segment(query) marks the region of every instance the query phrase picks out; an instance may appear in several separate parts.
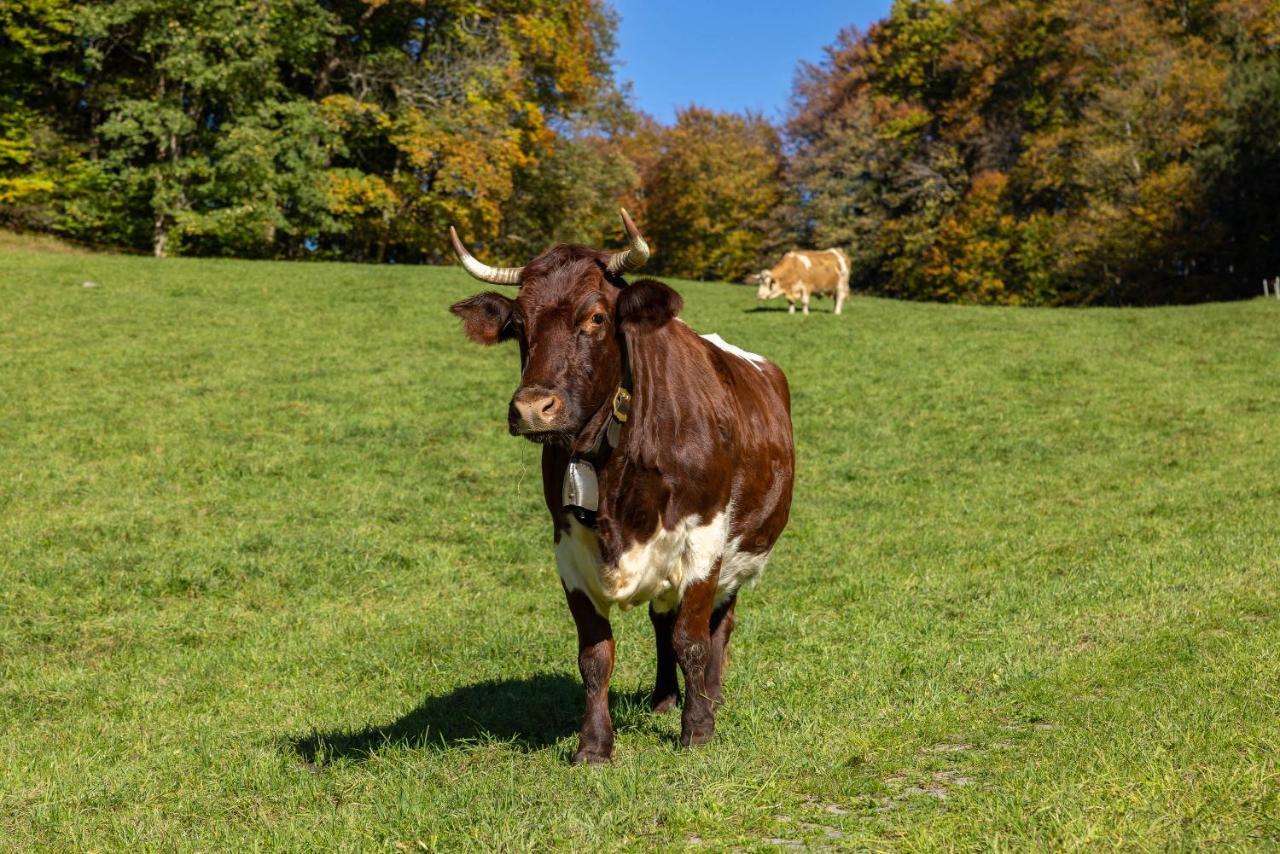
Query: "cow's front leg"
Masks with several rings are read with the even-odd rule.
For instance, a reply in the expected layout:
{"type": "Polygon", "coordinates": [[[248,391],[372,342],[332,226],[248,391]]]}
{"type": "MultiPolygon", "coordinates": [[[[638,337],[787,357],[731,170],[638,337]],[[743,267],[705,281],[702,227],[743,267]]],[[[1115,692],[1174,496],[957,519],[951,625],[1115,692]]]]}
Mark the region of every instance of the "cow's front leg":
{"type": "Polygon", "coordinates": [[[676,609],[659,613],[651,602],[649,610],[649,616],[655,632],[657,668],[656,673],[655,686],[650,698],[651,711],[662,713],[670,710],[678,704],[680,697],[676,668],[676,657],[673,641],[673,635],[676,619],[676,609]]]}
{"type": "Polygon", "coordinates": [[[788,299],[789,307],[788,313],[794,315],[796,311],[795,301],[792,299],[788,299]]]}
{"type": "Polygon", "coordinates": [[[728,661],[728,649],[730,639],[735,623],[736,592],[712,612],[710,630],[711,650],[706,679],[707,692],[717,706],[723,703],[723,680],[728,661]]]}
{"type": "Polygon", "coordinates": [[[673,636],[674,649],[685,679],[685,693],[680,742],[682,748],[706,743],[713,736],[716,702],[708,693],[707,680],[711,649],[710,628],[712,609],[721,563],[717,559],[708,577],[687,587],[684,592],[677,613],[673,636]]]}
{"type": "Polygon", "coordinates": [[[586,594],[577,590],[570,591],[566,588],[568,603],[576,625],[578,637],[578,665],[586,692],[585,710],[578,748],[571,759],[573,764],[599,764],[608,762],[613,756],[614,742],[608,695],[609,683],[615,660],[615,646],[609,621],[598,613],[586,594]]]}

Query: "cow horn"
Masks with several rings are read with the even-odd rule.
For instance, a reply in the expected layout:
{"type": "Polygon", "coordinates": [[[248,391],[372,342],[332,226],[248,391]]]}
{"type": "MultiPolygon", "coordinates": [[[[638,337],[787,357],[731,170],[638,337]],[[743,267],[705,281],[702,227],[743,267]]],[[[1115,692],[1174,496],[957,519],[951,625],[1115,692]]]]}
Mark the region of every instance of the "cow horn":
{"type": "Polygon", "coordinates": [[[449,234],[454,251],[462,265],[470,275],[477,279],[488,283],[513,286],[519,286],[519,280],[523,267],[493,267],[477,260],[465,247],[460,240],[454,227],[450,225],[449,234]]]}
{"type": "Polygon", "coordinates": [[[612,254],[606,266],[610,274],[617,274],[637,269],[645,263],[650,255],[649,247],[641,235],[625,209],[620,209],[621,216],[629,241],[629,248],[612,254]]]}

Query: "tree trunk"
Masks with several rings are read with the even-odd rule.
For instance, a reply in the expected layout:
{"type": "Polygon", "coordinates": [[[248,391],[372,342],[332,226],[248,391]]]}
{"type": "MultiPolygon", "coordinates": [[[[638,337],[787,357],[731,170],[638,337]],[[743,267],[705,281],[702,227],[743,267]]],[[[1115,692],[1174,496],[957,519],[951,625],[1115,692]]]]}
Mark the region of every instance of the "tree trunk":
{"type": "Polygon", "coordinates": [[[158,258],[166,257],[166,247],[168,236],[168,223],[167,218],[163,213],[159,213],[155,216],[153,235],[153,248],[154,256],[158,258]]]}

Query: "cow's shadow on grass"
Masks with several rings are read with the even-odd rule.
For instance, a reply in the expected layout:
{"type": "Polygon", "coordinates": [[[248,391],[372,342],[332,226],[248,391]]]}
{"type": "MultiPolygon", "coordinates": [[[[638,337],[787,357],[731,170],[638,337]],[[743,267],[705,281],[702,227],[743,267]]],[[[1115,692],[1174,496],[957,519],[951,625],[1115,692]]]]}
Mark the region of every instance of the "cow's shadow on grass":
{"type": "MultiPolygon", "coordinates": [[[[781,306],[756,306],[743,309],[743,313],[753,314],[758,313],[790,313],[788,308],[785,304],[781,306]]],[[[834,314],[834,307],[829,307],[811,306],[811,313],[825,313],[834,314]]],[[[800,309],[797,309],[796,314],[801,315],[800,309]]]]}
{"type": "MultiPolygon", "coordinates": [[[[507,743],[525,751],[543,750],[579,730],[583,705],[583,689],[579,681],[563,674],[541,673],[528,678],[488,681],[460,687],[439,696],[428,696],[421,704],[391,723],[354,730],[349,729],[320,732],[289,739],[287,746],[309,764],[322,766],[343,760],[364,761],[383,750],[402,748],[443,750],[489,742],[507,743]]],[[[618,712],[638,706],[648,695],[644,692],[610,694],[616,717],[618,712]]]]}

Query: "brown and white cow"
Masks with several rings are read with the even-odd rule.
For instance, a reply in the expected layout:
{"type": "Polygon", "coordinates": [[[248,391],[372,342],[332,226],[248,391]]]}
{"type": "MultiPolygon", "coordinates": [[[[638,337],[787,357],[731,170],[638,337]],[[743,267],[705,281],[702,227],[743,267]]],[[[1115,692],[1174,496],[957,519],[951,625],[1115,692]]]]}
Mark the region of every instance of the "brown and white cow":
{"type": "Polygon", "coordinates": [[[683,299],[667,285],[647,278],[628,285],[621,275],[643,263],[650,251],[624,210],[622,218],[632,245],[615,254],[576,245],[555,245],[522,268],[493,268],[474,259],[450,229],[454,248],[464,266],[476,279],[520,288],[514,299],[489,291],[452,305],[467,337],[482,344],[516,340],[521,353],[521,376],[507,413],[510,433],[541,444],[544,493],[552,524],[557,568],[578,633],[578,665],[586,690],[586,710],[573,763],[609,761],[615,748],[607,690],[616,659],[609,612],[647,603],[657,642],[657,676],[649,704],[656,713],[672,709],[680,700],[677,664],[685,677],[680,745],[698,745],[712,738],[739,588],[759,575],[787,521],[792,497],[794,458],[788,384],[782,370],[762,357],[727,344],[717,335],[701,336],[677,318],[683,299]]]}
{"type": "Polygon", "coordinates": [[[772,269],[761,271],[758,275],[759,284],[757,298],[762,301],[784,295],[790,304],[789,313],[795,314],[795,301],[800,300],[805,315],[809,314],[810,295],[835,296],[834,314],[841,314],[843,305],[849,293],[850,262],[848,257],[842,250],[833,248],[819,251],[790,250],[772,269]]]}

